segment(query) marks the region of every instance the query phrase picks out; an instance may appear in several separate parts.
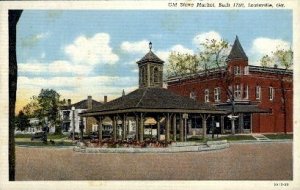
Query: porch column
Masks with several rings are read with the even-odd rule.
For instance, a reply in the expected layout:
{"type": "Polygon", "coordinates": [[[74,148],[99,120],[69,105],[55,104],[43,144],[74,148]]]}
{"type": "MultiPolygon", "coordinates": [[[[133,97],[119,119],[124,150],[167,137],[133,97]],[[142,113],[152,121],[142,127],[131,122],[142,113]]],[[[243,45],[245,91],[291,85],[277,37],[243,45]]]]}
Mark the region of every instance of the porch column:
{"type": "Polygon", "coordinates": [[[123,128],[122,132],[123,136],[123,140],[126,140],[126,134],[127,134],[126,130],[127,132],[126,127],[126,116],[124,113],[122,124],[123,128]]]}
{"type": "Polygon", "coordinates": [[[239,132],[242,133],[244,132],[244,114],[242,113],[240,113],[239,116],[238,120],[239,118],[239,132]]]}
{"type": "Polygon", "coordinates": [[[168,143],[170,140],[170,115],[168,112],[166,119],[166,131],[165,138],[168,143]]]}
{"type": "Polygon", "coordinates": [[[160,139],[160,118],[161,117],[157,116],[157,136],[158,142],[160,139]]]}
{"type": "Polygon", "coordinates": [[[181,113],[180,118],[180,142],[183,142],[184,140],[184,126],[183,117],[181,113]]]}
{"type": "Polygon", "coordinates": [[[176,123],[176,114],[174,114],[173,119],[173,141],[177,142],[176,141],[176,129],[177,131],[176,123]]]}
{"type": "Polygon", "coordinates": [[[116,116],[113,116],[113,141],[116,142],[117,138],[117,123],[116,116]]]}
{"type": "Polygon", "coordinates": [[[99,137],[98,135],[99,139],[99,142],[103,141],[102,140],[102,119],[100,116],[98,119],[97,117],[98,127],[98,131],[99,137]]]}
{"type": "Polygon", "coordinates": [[[142,112],[140,115],[140,136],[139,134],[140,138],[140,142],[143,142],[144,130],[144,120],[142,112]]]}
{"type": "Polygon", "coordinates": [[[225,116],[222,115],[221,118],[220,126],[221,128],[221,134],[224,134],[225,133],[224,128],[224,120],[225,116]]]}
{"type": "Polygon", "coordinates": [[[136,130],[135,134],[136,132],[135,136],[135,140],[138,141],[139,139],[139,119],[137,115],[135,119],[136,125],[136,130]]]}

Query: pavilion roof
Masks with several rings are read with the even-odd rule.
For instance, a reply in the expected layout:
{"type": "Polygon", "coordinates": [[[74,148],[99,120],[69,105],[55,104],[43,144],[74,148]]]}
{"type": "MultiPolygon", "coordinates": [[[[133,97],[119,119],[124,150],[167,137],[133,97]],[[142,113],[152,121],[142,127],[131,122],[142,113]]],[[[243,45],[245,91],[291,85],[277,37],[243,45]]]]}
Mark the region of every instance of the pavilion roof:
{"type": "Polygon", "coordinates": [[[162,64],[165,62],[163,61],[150,50],[143,58],[136,62],[139,64],[150,62],[154,63],[158,63],[162,64]]]}
{"type": "Polygon", "coordinates": [[[199,112],[203,113],[203,111],[209,113],[223,112],[224,111],[212,105],[198,102],[190,98],[178,95],[174,93],[169,90],[162,88],[140,88],[126,95],[111,101],[100,106],[94,108],[83,113],[83,117],[84,115],[93,113],[117,111],[121,112],[123,110],[154,110],[158,111],[169,110],[169,111],[176,110],[180,112],[184,112],[188,110],[194,110],[196,113],[199,112]]]}

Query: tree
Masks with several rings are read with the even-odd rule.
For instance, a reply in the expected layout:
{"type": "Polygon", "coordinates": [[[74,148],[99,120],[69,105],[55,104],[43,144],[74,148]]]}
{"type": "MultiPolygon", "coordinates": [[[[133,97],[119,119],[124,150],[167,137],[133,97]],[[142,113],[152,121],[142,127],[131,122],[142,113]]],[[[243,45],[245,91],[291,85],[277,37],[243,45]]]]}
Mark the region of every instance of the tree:
{"type": "MultiPolygon", "coordinates": [[[[228,98],[231,102],[232,106],[232,115],[234,115],[234,96],[233,89],[229,88],[233,81],[234,81],[234,77],[233,73],[229,72],[227,66],[226,61],[229,51],[229,43],[225,40],[206,39],[205,42],[199,44],[200,46],[199,51],[197,55],[182,54],[174,52],[171,53],[169,57],[169,63],[167,72],[169,77],[172,76],[180,76],[188,74],[193,74],[201,71],[209,72],[209,69],[218,69],[218,74],[221,79],[220,84],[225,91],[228,98]]],[[[233,135],[234,133],[234,121],[233,123],[233,135]]],[[[204,129],[204,134],[206,133],[206,129],[204,129]]]]}
{"type": "Polygon", "coordinates": [[[26,116],[27,115],[29,117],[37,117],[37,110],[41,109],[40,108],[37,96],[33,96],[30,98],[30,102],[24,106],[22,110],[26,116]]]}
{"type": "Polygon", "coordinates": [[[228,54],[228,50],[229,44],[226,40],[220,39],[222,40],[218,41],[214,39],[208,40],[210,39],[205,39],[207,40],[203,43],[200,43],[200,49],[199,53],[200,61],[203,65],[204,70],[207,70],[212,68],[216,68],[220,69],[222,67],[226,66],[226,59],[228,54]]]}
{"type": "MultiPolygon", "coordinates": [[[[56,127],[60,125],[60,121],[58,115],[58,111],[59,106],[63,104],[66,101],[60,101],[60,96],[55,90],[51,89],[41,89],[41,90],[38,96],[33,96],[31,97],[31,101],[25,106],[24,106],[22,111],[29,117],[36,117],[41,121],[42,125],[45,125],[46,123],[51,126],[55,126],[56,127]]],[[[55,129],[57,133],[62,132],[58,129],[55,129]]]]}
{"type": "Polygon", "coordinates": [[[167,76],[181,76],[198,72],[200,69],[200,64],[199,59],[196,55],[192,55],[187,53],[181,53],[173,51],[169,56],[168,61],[169,62],[167,70],[167,76]]]}
{"type": "Polygon", "coordinates": [[[282,68],[283,68],[283,70],[279,70],[277,71],[278,77],[279,83],[280,81],[280,89],[281,95],[282,109],[284,120],[284,132],[286,135],[287,131],[287,108],[286,103],[287,99],[286,94],[286,82],[285,77],[287,72],[293,65],[293,52],[291,48],[287,50],[281,49],[277,49],[276,51],[271,53],[271,56],[267,55],[263,56],[260,61],[260,63],[262,66],[266,65],[270,66],[272,62],[273,64],[282,68]],[[268,64],[265,63],[267,62],[268,64]]]}
{"type": "Polygon", "coordinates": [[[194,74],[200,71],[216,68],[220,69],[226,65],[226,60],[229,48],[229,44],[226,40],[222,40],[218,41],[214,39],[206,39],[205,43],[200,43],[199,53],[195,54],[181,53],[172,51],[168,58],[169,65],[168,63],[167,75],[168,77],[177,76],[181,76],[189,74],[194,74]]]}
{"type": "Polygon", "coordinates": [[[23,131],[29,127],[30,127],[30,124],[29,119],[27,115],[25,115],[23,111],[20,111],[17,117],[16,118],[16,125],[17,129],[23,131]]]}

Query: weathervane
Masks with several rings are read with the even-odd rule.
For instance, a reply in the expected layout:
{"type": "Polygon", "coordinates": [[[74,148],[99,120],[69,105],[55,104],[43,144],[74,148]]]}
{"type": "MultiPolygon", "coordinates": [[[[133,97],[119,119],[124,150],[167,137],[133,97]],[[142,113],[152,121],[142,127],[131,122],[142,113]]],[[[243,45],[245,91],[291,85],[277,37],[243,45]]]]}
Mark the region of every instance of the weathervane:
{"type": "Polygon", "coordinates": [[[151,52],[152,46],[152,42],[150,40],[149,44],[149,48],[151,52]]]}

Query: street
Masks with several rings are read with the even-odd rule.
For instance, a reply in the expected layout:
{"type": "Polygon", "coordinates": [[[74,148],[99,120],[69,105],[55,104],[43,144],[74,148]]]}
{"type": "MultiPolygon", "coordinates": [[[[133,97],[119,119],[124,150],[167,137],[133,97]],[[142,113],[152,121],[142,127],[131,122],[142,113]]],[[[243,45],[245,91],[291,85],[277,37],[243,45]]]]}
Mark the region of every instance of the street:
{"type": "Polygon", "coordinates": [[[176,153],[113,153],[86,154],[74,152],[71,148],[34,148],[16,147],[16,180],[293,180],[293,173],[292,142],[279,142],[275,143],[232,144],[231,143],[230,148],[218,151],[202,152],[176,153]]]}

